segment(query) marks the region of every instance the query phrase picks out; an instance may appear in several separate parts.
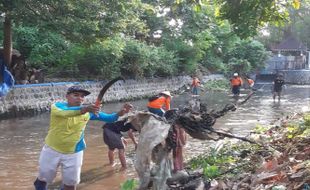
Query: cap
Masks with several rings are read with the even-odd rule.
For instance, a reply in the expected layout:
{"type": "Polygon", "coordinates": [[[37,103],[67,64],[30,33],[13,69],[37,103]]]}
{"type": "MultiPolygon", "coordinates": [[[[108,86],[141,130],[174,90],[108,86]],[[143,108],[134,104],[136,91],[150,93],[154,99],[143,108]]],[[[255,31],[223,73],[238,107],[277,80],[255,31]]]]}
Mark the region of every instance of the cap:
{"type": "Polygon", "coordinates": [[[238,73],[234,73],[233,76],[238,76],[238,73]]]}
{"type": "Polygon", "coordinates": [[[76,92],[81,92],[85,94],[85,96],[89,95],[90,93],[90,92],[84,89],[80,86],[72,86],[68,88],[67,93],[68,94],[76,92]]]}
{"type": "Polygon", "coordinates": [[[164,91],[159,94],[163,94],[171,97],[171,93],[168,91],[164,91]]]}

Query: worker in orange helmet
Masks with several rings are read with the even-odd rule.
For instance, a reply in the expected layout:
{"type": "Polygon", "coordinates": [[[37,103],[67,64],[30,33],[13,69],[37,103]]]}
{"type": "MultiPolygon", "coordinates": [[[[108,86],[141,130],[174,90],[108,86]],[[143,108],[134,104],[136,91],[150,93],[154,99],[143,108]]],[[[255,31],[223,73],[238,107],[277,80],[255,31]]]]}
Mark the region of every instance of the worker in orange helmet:
{"type": "Polygon", "coordinates": [[[243,79],[242,81],[241,77],[239,77],[238,73],[234,73],[233,76],[234,77],[230,79],[230,81],[232,92],[234,96],[239,96],[240,92],[240,88],[243,84],[243,79]]]}

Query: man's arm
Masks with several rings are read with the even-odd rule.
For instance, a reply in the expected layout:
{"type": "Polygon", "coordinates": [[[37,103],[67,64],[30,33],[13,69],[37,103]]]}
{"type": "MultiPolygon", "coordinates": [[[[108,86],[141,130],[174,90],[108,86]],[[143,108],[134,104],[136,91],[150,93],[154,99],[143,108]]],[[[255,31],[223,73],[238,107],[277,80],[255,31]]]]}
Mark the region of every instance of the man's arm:
{"type": "Polygon", "coordinates": [[[129,103],[125,103],[121,109],[117,114],[119,115],[117,116],[122,116],[127,113],[131,111],[133,109],[133,105],[132,105],[129,103]]]}
{"type": "Polygon", "coordinates": [[[243,81],[241,77],[239,77],[240,82],[240,86],[242,86],[243,85],[243,81]]]}
{"type": "Polygon", "coordinates": [[[131,129],[127,132],[130,139],[131,139],[135,146],[135,150],[137,147],[137,143],[134,135],[133,134],[133,130],[131,129]]]}
{"type": "Polygon", "coordinates": [[[168,110],[170,110],[170,100],[171,102],[170,98],[166,98],[165,103],[166,112],[168,110]]]}
{"type": "Polygon", "coordinates": [[[90,120],[98,120],[108,122],[114,122],[118,120],[119,116],[122,116],[127,113],[131,110],[133,106],[131,104],[127,103],[125,103],[119,112],[115,113],[109,114],[102,112],[97,113],[97,114],[93,112],[90,113],[90,120]]]}
{"type": "Polygon", "coordinates": [[[68,106],[67,103],[63,102],[57,102],[51,106],[51,113],[56,116],[63,117],[72,117],[76,116],[81,115],[81,106],[68,106]]]}
{"type": "Polygon", "coordinates": [[[78,106],[67,106],[69,105],[65,102],[55,102],[57,103],[53,104],[51,108],[52,112],[53,115],[61,117],[72,117],[84,114],[88,112],[94,113],[94,114],[98,113],[99,109],[99,107],[94,106],[96,105],[78,106]]]}
{"type": "Polygon", "coordinates": [[[96,114],[92,113],[90,113],[90,120],[98,120],[110,123],[113,122],[117,121],[119,117],[120,116],[116,113],[112,113],[110,114],[102,112],[100,112],[96,114]]]}

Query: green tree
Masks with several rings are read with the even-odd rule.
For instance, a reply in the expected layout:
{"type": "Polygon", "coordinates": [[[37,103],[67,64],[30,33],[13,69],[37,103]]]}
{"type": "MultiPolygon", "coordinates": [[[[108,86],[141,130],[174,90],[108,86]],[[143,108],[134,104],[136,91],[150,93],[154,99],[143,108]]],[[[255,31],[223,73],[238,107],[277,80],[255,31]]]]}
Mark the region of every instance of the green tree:
{"type": "Polygon", "coordinates": [[[4,22],[3,30],[4,36],[3,40],[4,54],[4,61],[9,67],[11,63],[12,35],[12,28],[19,25],[38,26],[42,30],[54,30],[66,36],[70,36],[76,39],[76,34],[83,30],[83,37],[87,38],[87,34],[91,34],[88,36],[92,36],[91,30],[97,27],[93,27],[94,17],[97,17],[99,10],[97,9],[102,6],[97,6],[100,1],[95,0],[90,2],[85,0],[48,0],[44,1],[32,0],[4,0],[0,2],[0,13],[3,17],[4,22]],[[73,27],[78,25],[80,27],[73,27]]]}
{"type": "Polygon", "coordinates": [[[278,26],[270,24],[263,29],[264,33],[263,32],[259,33],[259,34],[256,38],[260,41],[267,47],[269,48],[282,41],[283,38],[289,35],[293,35],[294,36],[298,39],[304,44],[310,44],[310,27],[309,29],[310,21],[310,1],[308,0],[304,0],[301,5],[299,9],[290,9],[290,22],[287,22],[283,25],[278,26]]]}
{"type": "Polygon", "coordinates": [[[264,45],[257,41],[242,40],[237,43],[236,42],[235,48],[231,49],[231,50],[226,56],[227,61],[228,59],[228,65],[230,69],[230,71],[234,71],[242,73],[247,73],[251,71],[256,68],[260,68],[263,67],[264,63],[268,56],[268,54],[265,50],[264,45]]]}

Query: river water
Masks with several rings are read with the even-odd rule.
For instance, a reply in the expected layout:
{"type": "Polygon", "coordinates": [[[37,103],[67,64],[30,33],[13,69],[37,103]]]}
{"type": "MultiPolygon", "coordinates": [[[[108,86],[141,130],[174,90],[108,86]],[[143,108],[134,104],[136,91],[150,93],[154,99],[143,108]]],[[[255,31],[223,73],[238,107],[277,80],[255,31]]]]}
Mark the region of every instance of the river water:
{"type": "MultiPolygon", "coordinates": [[[[34,188],[32,184],[36,177],[38,169],[38,158],[48,129],[49,117],[48,112],[40,115],[32,117],[11,119],[0,121],[0,128],[1,132],[0,141],[0,190],[29,190],[34,188]]],[[[283,92],[283,98],[280,103],[272,99],[270,88],[271,84],[260,84],[258,90],[246,104],[239,106],[235,112],[230,112],[223,117],[218,119],[214,127],[230,130],[233,133],[245,136],[258,124],[268,124],[293,112],[309,111],[310,95],[310,86],[301,86],[289,85],[283,92]]],[[[85,151],[81,182],[78,189],[89,190],[116,190],[120,189],[120,184],[128,179],[136,177],[133,165],[134,155],[133,146],[129,142],[126,155],[129,168],[125,171],[119,171],[120,166],[119,162],[115,167],[108,166],[107,147],[103,142],[102,137],[102,123],[98,122],[90,122],[86,130],[85,135],[86,142],[88,147],[85,151]]],[[[208,103],[210,109],[220,110],[227,103],[235,101],[227,92],[201,92],[200,100],[208,103]]],[[[189,138],[186,148],[185,158],[190,158],[204,151],[210,141],[201,141],[189,138]]],[[[172,108],[178,107],[187,103],[193,97],[185,93],[172,98],[172,108]]],[[[109,112],[116,111],[121,107],[122,103],[113,103],[104,105],[104,111],[109,112]]],[[[145,110],[146,100],[139,100],[132,102],[137,110],[145,110]]],[[[59,174],[54,182],[49,189],[56,189],[60,182],[59,174]]],[[[241,99],[246,95],[247,91],[243,91],[241,99]]],[[[118,160],[116,154],[116,162],[118,160]]]]}

